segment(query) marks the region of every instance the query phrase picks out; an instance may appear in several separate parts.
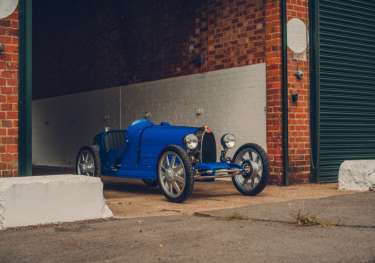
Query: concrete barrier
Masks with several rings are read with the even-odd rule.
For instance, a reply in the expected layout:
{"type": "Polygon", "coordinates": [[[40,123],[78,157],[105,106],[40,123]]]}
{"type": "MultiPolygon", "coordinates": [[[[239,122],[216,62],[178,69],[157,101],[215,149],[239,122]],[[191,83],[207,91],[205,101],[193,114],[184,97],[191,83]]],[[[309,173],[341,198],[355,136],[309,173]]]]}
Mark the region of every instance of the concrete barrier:
{"type": "Polygon", "coordinates": [[[103,195],[103,185],[100,178],[96,178],[73,175],[57,175],[55,176],[4,178],[0,178],[0,229],[15,227],[76,221],[108,218],[113,216],[111,211],[106,204],[103,195]]]}
{"type": "Polygon", "coordinates": [[[375,160],[354,160],[352,161],[344,161],[340,167],[339,172],[339,189],[343,190],[364,191],[375,190],[375,160]]]}

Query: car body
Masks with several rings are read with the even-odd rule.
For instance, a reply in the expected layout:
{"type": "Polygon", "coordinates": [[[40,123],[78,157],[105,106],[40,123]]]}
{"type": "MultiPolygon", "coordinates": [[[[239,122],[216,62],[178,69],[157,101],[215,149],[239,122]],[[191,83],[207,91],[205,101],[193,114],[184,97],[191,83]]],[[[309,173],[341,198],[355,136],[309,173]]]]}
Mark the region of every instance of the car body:
{"type": "MultiPolygon", "coordinates": [[[[186,186],[188,182],[191,188],[185,196],[176,199],[166,195],[170,201],[183,202],[191,193],[194,181],[224,177],[232,177],[245,174],[245,169],[250,170],[260,169],[255,162],[247,161],[245,167],[243,161],[235,161],[227,156],[227,148],[223,142],[224,147],[219,161],[217,161],[217,147],[214,134],[207,126],[201,127],[192,127],[172,125],[166,122],[155,124],[147,119],[141,119],[134,122],[125,130],[115,130],[107,129],[95,136],[92,146],[86,146],[81,149],[77,157],[77,174],[96,176],[111,176],[136,179],[140,179],[150,185],[162,185],[167,181],[166,190],[171,189],[172,193],[176,192],[174,186],[178,189],[186,186]],[[184,179],[182,179],[182,168],[184,172],[184,179]],[[172,166],[169,162],[174,162],[172,166]]],[[[258,190],[248,194],[256,194],[264,188],[268,175],[268,161],[263,149],[256,145],[250,144],[259,150],[258,156],[262,166],[262,171],[267,173],[258,181],[263,185],[258,190]]],[[[222,138],[234,139],[232,135],[226,135],[222,138]]]]}

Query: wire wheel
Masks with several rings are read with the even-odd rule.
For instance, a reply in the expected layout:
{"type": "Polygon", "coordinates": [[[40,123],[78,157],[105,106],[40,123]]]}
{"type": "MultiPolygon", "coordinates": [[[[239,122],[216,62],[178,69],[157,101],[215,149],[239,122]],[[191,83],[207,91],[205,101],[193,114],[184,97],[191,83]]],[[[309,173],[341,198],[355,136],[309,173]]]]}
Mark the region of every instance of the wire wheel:
{"type": "Polygon", "coordinates": [[[95,157],[93,153],[89,150],[88,149],[84,149],[82,150],[81,150],[78,157],[77,158],[77,174],[80,175],[96,177],[96,174],[95,157]]]}
{"type": "Polygon", "coordinates": [[[183,192],[185,187],[186,181],[186,175],[184,163],[178,154],[172,151],[167,151],[161,156],[158,169],[160,178],[160,183],[163,191],[169,196],[173,198],[179,197],[183,192]]]}
{"type": "Polygon", "coordinates": [[[237,189],[242,193],[246,195],[255,195],[263,190],[267,183],[269,170],[268,165],[268,160],[266,154],[263,149],[259,146],[255,144],[248,144],[240,148],[236,153],[233,161],[238,164],[241,165],[244,171],[242,174],[237,175],[233,177],[233,182],[237,189]]]}

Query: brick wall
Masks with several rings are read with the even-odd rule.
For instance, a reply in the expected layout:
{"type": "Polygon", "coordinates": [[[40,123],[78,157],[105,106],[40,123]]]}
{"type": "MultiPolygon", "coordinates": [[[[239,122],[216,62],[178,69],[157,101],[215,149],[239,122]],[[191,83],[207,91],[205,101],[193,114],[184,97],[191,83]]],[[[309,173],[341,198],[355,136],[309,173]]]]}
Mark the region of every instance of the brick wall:
{"type": "Polygon", "coordinates": [[[232,1],[228,0],[214,1],[208,1],[207,10],[203,17],[207,16],[208,24],[208,32],[206,70],[214,70],[224,68],[262,63],[264,62],[264,48],[265,34],[264,27],[264,13],[263,0],[236,0],[232,1]]]}
{"type": "MultiPolygon", "coordinates": [[[[280,10],[280,0],[265,0],[266,47],[265,55],[267,67],[267,145],[271,166],[271,178],[274,183],[281,183],[283,175],[283,164],[282,159],[283,155],[282,140],[282,76],[280,10]]],[[[310,160],[311,156],[310,137],[310,114],[309,103],[310,99],[309,88],[309,71],[308,54],[306,54],[306,60],[297,62],[294,58],[293,53],[288,48],[288,54],[289,112],[289,179],[291,183],[296,182],[308,182],[310,174],[310,160]],[[297,68],[304,71],[304,78],[300,81],[296,79],[295,74],[297,68]],[[299,94],[299,100],[297,104],[292,103],[291,96],[294,92],[299,94]]],[[[308,0],[287,0],[287,12],[288,20],[295,18],[302,19],[308,26],[308,0]]]]}
{"type": "MultiPolygon", "coordinates": [[[[134,40],[127,42],[127,51],[135,51],[131,59],[132,63],[127,64],[126,71],[129,75],[124,83],[131,83],[202,72],[260,63],[264,63],[264,15],[263,0],[200,0],[187,3],[175,1],[167,5],[161,5],[160,1],[148,2],[154,12],[148,16],[142,15],[128,21],[126,25],[130,38],[134,40]],[[193,62],[199,59],[203,60],[201,66],[193,62]]],[[[142,10],[137,9],[132,12],[136,14],[142,13],[142,10]]],[[[142,4],[136,6],[142,9],[142,4]]]]}
{"type": "Polygon", "coordinates": [[[96,89],[107,88],[134,83],[239,66],[264,62],[264,15],[263,0],[200,0],[178,1],[173,0],[161,1],[137,0],[121,1],[113,0],[103,1],[97,0],[65,1],[48,3],[41,0],[34,0],[34,39],[34,98],[48,97],[96,89]],[[193,63],[201,58],[203,63],[193,63]],[[64,18],[65,14],[69,12],[69,19],[64,18]]]}
{"type": "Polygon", "coordinates": [[[0,176],[16,176],[18,173],[17,167],[18,167],[18,87],[18,30],[19,26],[18,17],[18,12],[16,11],[9,17],[4,19],[0,19],[0,43],[5,44],[5,51],[0,54],[0,176]]]}

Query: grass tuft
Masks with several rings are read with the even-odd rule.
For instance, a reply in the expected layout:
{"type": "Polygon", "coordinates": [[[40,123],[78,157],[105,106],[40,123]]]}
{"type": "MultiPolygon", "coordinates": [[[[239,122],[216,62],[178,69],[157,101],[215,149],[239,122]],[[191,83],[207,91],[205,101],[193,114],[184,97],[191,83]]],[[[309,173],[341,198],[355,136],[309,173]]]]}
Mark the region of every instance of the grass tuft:
{"type": "Polygon", "coordinates": [[[299,209],[292,217],[297,225],[304,226],[313,226],[322,225],[322,223],[319,217],[319,216],[306,212],[302,211],[304,210],[299,209]]]}

